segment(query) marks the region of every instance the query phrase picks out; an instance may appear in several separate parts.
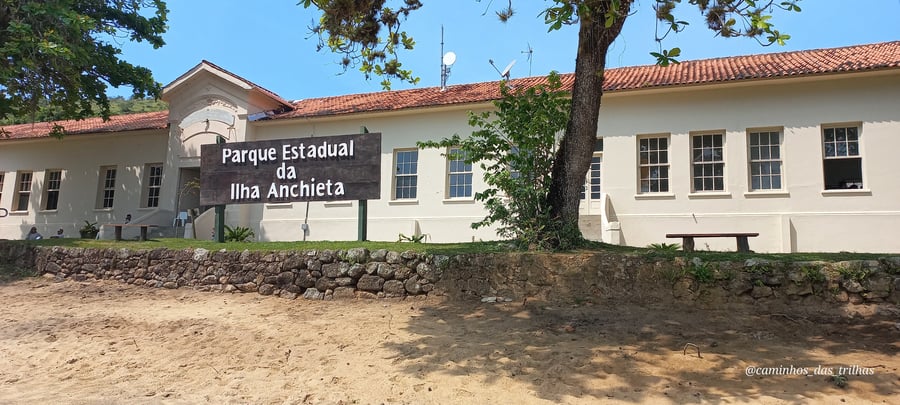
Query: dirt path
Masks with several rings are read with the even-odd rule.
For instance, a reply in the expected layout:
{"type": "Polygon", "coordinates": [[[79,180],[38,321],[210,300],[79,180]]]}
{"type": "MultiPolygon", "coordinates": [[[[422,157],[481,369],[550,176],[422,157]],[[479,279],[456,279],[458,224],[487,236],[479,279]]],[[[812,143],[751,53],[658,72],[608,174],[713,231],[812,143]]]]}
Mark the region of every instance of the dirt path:
{"type": "Polygon", "coordinates": [[[598,403],[894,403],[900,394],[900,325],[898,319],[852,318],[820,318],[664,308],[589,306],[563,308],[534,303],[448,303],[436,299],[324,302],[292,301],[252,294],[226,294],[141,288],[113,282],[60,282],[33,279],[0,286],[0,403],[34,404],[55,403],[308,403],[415,404],[482,403],[511,404],[598,403]],[[867,366],[872,375],[848,375],[843,390],[828,376],[746,376],[747,366],[805,368],[812,375],[819,364],[821,372],[841,366],[867,366]]]}

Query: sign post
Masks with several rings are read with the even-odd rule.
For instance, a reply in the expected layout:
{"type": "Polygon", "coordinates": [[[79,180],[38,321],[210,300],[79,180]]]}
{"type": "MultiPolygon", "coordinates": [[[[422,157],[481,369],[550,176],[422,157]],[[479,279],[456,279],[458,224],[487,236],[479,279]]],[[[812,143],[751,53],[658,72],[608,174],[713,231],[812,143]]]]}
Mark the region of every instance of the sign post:
{"type": "MultiPolygon", "coordinates": [[[[357,240],[361,242],[367,240],[367,200],[363,199],[358,200],[358,238],[357,240]]],[[[368,129],[364,126],[361,126],[360,131],[361,134],[369,133],[368,129]]]]}
{"type": "MultiPolygon", "coordinates": [[[[224,243],[225,241],[224,231],[225,219],[225,205],[220,204],[215,206],[215,216],[214,235],[214,239],[219,243],[224,243]]],[[[220,136],[216,136],[216,144],[224,144],[225,142],[224,138],[220,136]]]]}

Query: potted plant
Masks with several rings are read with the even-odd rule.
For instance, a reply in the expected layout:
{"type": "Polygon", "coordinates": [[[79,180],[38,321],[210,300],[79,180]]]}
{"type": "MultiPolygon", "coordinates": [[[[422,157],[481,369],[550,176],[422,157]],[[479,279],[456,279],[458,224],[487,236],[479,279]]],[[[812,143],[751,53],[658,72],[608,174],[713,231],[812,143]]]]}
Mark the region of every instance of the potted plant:
{"type": "Polygon", "coordinates": [[[99,233],[99,229],[96,222],[92,223],[86,220],[85,219],[85,224],[79,231],[81,238],[86,239],[92,239],[96,238],[97,234],[99,233]]]}

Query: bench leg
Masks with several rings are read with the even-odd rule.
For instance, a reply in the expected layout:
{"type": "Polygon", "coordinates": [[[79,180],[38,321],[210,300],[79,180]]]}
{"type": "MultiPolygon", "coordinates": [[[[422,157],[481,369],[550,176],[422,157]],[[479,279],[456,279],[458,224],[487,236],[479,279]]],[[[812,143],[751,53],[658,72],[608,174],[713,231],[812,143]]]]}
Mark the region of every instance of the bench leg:
{"type": "Polygon", "coordinates": [[[750,251],[748,239],[748,237],[744,236],[738,236],[737,238],[736,236],[737,242],[737,252],[749,253],[750,251]]]}
{"type": "Polygon", "coordinates": [[[692,237],[683,237],[682,240],[683,240],[682,245],[684,253],[685,252],[693,252],[694,250],[694,238],[692,237]]]}
{"type": "Polygon", "coordinates": [[[120,226],[115,226],[114,228],[115,240],[118,241],[122,240],[122,227],[120,226]]]}
{"type": "Polygon", "coordinates": [[[141,226],[140,229],[140,241],[146,241],[147,239],[148,227],[144,226],[141,226]]]}

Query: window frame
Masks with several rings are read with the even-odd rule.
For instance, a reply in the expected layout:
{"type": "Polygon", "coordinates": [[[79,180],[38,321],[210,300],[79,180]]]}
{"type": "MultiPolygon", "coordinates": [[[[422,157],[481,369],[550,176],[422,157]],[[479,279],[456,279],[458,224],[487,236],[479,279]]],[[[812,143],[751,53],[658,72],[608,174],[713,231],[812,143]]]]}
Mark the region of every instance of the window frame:
{"type": "Polygon", "coordinates": [[[689,158],[690,164],[691,184],[690,182],[691,193],[697,194],[720,193],[726,193],[728,189],[727,184],[727,161],[725,156],[726,148],[726,130],[711,130],[707,131],[690,132],[689,141],[688,145],[690,152],[689,158]],[[696,149],[694,145],[696,137],[701,137],[700,155],[702,159],[704,156],[703,151],[708,148],[716,149],[720,149],[720,160],[707,160],[695,161],[695,153],[696,149]],[[696,188],[698,178],[703,179],[711,179],[713,186],[710,190],[704,186],[701,190],[696,188]],[[705,166],[711,164],[712,175],[708,175],[704,172],[698,176],[697,171],[698,166],[705,166]],[[712,146],[706,147],[702,137],[712,137],[712,146]],[[716,175],[715,165],[721,165],[721,175],[716,175]],[[720,146],[715,146],[715,138],[718,135],[721,139],[720,146]],[[717,188],[715,183],[717,178],[721,178],[721,188],[717,188]]]}
{"type": "Polygon", "coordinates": [[[455,200],[468,200],[474,198],[473,183],[474,173],[472,163],[465,163],[467,153],[458,146],[448,147],[446,153],[446,177],[445,198],[455,200]],[[468,182],[461,183],[454,185],[453,182],[454,176],[457,176],[468,179],[468,182]],[[462,165],[462,170],[453,170],[455,161],[462,165]],[[462,188],[464,194],[460,195],[454,195],[454,189],[462,188]],[[461,158],[453,159],[457,150],[461,158]]]}
{"type": "Polygon", "coordinates": [[[33,177],[34,171],[29,171],[21,170],[16,172],[16,180],[14,184],[14,188],[13,199],[10,208],[10,212],[25,213],[29,211],[30,201],[32,195],[34,176],[33,177]],[[24,209],[21,209],[23,193],[25,198],[25,205],[24,209]],[[26,181],[22,179],[27,176],[27,187],[22,187],[26,181]]]}
{"type": "Polygon", "coordinates": [[[671,147],[672,145],[670,133],[661,133],[657,134],[644,134],[636,136],[637,187],[637,195],[662,195],[671,193],[671,147]],[[643,152],[641,149],[641,144],[643,140],[648,140],[648,160],[646,164],[642,163],[641,156],[643,152]],[[665,168],[666,176],[660,175],[654,179],[652,175],[652,167],[665,168]],[[654,151],[649,149],[649,140],[657,139],[657,149],[654,151]],[[644,191],[643,186],[645,180],[643,172],[643,168],[647,168],[648,177],[646,179],[648,186],[647,191],[644,191]],[[657,163],[651,163],[650,157],[653,152],[657,152],[657,163]],[[666,140],[666,145],[665,150],[659,148],[659,140],[666,140]],[[660,152],[665,152],[665,163],[660,162],[659,155],[660,152]],[[658,184],[657,191],[652,191],[652,182],[657,180],[658,184]],[[660,186],[665,182],[665,190],[660,186]]]}
{"type": "Polygon", "coordinates": [[[819,144],[821,148],[823,191],[832,192],[851,192],[865,190],[868,183],[865,178],[865,172],[863,164],[864,159],[863,142],[863,127],[862,122],[843,122],[839,123],[820,124],[820,140],[819,144]],[[829,188],[829,184],[827,180],[828,171],[826,169],[827,162],[832,161],[842,161],[848,161],[853,160],[858,161],[859,167],[859,180],[854,182],[852,181],[854,187],[833,187],[829,188]],[[849,133],[846,133],[845,148],[844,150],[846,154],[840,156],[839,151],[836,130],[834,135],[835,141],[834,156],[828,156],[826,132],[829,130],[846,129],[855,128],[855,154],[850,154],[851,149],[850,146],[849,133]]]}
{"type": "Polygon", "coordinates": [[[418,168],[420,152],[418,148],[397,148],[392,151],[393,156],[392,185],[392,200],[407,201],[415,201],[418,197],[418,168]],[[398,173],[400,170],[400,158],[401,154],[411,153],[415,152],[416,159],[414,163],[415,171],[412,173],[398,173]],[[414,186],[404,185],[401,186],[399,180],[402,178],[410,178],[414,179],[414,186]],[[398,196],[406,193],[398,193],[400,187],[404,187],[405,190],[412,190],[412,196],[398,196]]]}
{"type": "Polygon", "coordinates": [[[748,128],[746,132],[747,134],[747,190],[751,193],[767,193],[780,192],[785,190],[784,156],[784,132],[783,127],[764,127],[760,128],[748,128]],[[772,140],[772,134],[777,134],[777,144],[770,143],[753,145],[753,136],[762,134],[764,133],[768,134],[768,141],[772,140]],[[760,177],[760,187],[754,189],[754,176],[760,177]],[[762,188],[763,179],[768,177],[770,188],[762,188]],[[754,174],[754,166],[755,164],[760,166],[760,174],[754,174]],[[768,158],[762,158],[764,147],[767,147],[768,158]],[[769,173],[762,173],[764,165],[769,165],[769,173]],[[773,187],[775,176],[777,175],[779,187],[773,187]],[[773,173],[772,166],[776,162],[778,173],[773,173]],[[755,146],[757,149],[757,158],[753,159],[755,146]],[[773,154],[773,150],[777,152],[777,158],[772,158],[773,154]]]}
{"type": "Polygon", "coordinates": [[[603,137],[596,137],[593,148],[589,167],[587,171],[580,195],[580,201],[596,201],[602,199],[602,166],[604,142],[603,137]],[[594,194],[593,187],[596,185],[600,189],[596,193],[598,198],[593,198],[594,194]],[[588,193],[589,186],[592,190],[588,193]],[[593,177],[596,172],[597,176],[593,177]],[[596,179],[596,183],[592,182],[596,179]]]}
{"type": "Polygon", "coordinates": [[[116,179],[118,174],[118,165],[106,165],[104,166],[100,166],[98,176],[98,184],[97,199],[95,207],[99,210],[112,210],[114,207],[116,183],[116,179]],[[112,177],[110,180],[109,173],[113,173],[112,177]],[[108,199],[109,205],[105,205],[108,199]]]}
{"type": "Polygon", "coordinates": [[[63,169],[45,169],[44,182],[45,185],[42,197],[42,206],[44,211],[56,211],[58,207],[61,186],[63,175],[63,169]],[[58,178],[54,179],[53,180],[54,174],[58,175],[58,178]],[[53,208],[49,207],[51,202],[53,202],[53,208]]]}
{"type": "Polygon", "coordinates": [[[161,197],[163,173],[164,171],[164,163],[148,163],[144,165],[144,186],[142,190],[141,201],[141,208],[158,208],[161,197]],[[154,169],[158,169],[158,175],[154,175],[154,169]],[[158,181],[154,185],[154,178],[158,181]],[[156,203],[152,203],[154,198],[156,203]]]}

